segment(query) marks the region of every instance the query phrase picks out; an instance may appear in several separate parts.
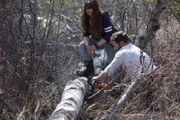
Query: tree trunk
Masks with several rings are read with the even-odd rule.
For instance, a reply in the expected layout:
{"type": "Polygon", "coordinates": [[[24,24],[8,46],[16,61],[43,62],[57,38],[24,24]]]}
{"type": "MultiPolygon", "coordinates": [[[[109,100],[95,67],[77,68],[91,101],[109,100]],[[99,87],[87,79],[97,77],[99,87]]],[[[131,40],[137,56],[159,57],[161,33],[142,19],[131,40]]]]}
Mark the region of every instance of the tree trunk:
{"type": "Polygon", "coordinates": [[[2,89],[0,87],[0,95],[4,94],[3,93],[2,89]]]}
{"type": "Polygon", "coordinates": [[[70,82],[66,85],[63,93],[62,96],[60,103],[59,103],[54,111],[51,116],[50,120],[73,120],[77,119],[77,117],[81,108],[83,104],[84,98],[88,90],[88,85],[87,78],[83,77],[82,77],[75,79],[76,80],[70,82]]]}
{"type": "Polygon", "coordinates": [[[161,14],[167,7],[166,1],[168,2],[171,0],[165,0],[167,1],[161,0],[157,0],[155,7],[155,8],[152,12],[151,17],[147,26],[147,29],[143,35],[143,37],[142,35],[139,39],[139,46],[141,49],[145,49],[149,43],[155,36],[155,33],[158,32],[156,31],[160,29],[160,25],[159,20],[161,14]]]}
{"type": "Polygon", "coordinates": [[[98,0],[99,6],[100,8],[104,7],[102,5],[102,0],[98,0]]]}

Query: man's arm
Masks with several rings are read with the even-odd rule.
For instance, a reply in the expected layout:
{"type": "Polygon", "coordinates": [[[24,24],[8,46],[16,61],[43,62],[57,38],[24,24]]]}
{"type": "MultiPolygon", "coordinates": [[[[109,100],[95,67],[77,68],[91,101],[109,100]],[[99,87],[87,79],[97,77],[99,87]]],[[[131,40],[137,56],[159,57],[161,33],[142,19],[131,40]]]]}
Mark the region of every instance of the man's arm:
{"type": "Polygon", "coordinates": [[[99,75],[92,78],[92,79],[97,80],[102,80],[107,78],[108,77],[112,76],[114,73],[122,64],[123,56],[122,58],[123,54],[123,53],[119,51],[118,51],[115,56],[111,63],[106,67],[104,71],[102,71],[99,75]]]}

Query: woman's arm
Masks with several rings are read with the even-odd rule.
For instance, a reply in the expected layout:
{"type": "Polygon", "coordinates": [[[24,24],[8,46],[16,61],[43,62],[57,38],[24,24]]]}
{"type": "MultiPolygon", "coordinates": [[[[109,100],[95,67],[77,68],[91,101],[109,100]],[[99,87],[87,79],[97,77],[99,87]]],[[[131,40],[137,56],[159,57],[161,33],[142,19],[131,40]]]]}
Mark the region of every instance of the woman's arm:
{"type": "Polygon", "coordinates": [[[111,35],[112,37],[112,24],[109,16],[108,13],[103,13],[102,16],[103,31],[103,34],[101,39],[94,45],[91,46],[93,47],[90,47],[91,51],[92,49],[93,51],[107,42],[111,41],[110,40],[111,35]]]}
{"type": "Polygon", "coordinates": [[[89,37],[85,36],[86,37],[83,37],[84,42],[86,46],[89,46],[89,37]]]}
{"type": "Polygon", "coordinates": [[[102,17],[103,31],[102,39],[106,41],[107,42],[111,41],[110,40],[111,35],[112,37],[113,29],[112,31],[113,27],[110,19],[110,17],[106,11],[105,13],[103,13],[102,17]]]}

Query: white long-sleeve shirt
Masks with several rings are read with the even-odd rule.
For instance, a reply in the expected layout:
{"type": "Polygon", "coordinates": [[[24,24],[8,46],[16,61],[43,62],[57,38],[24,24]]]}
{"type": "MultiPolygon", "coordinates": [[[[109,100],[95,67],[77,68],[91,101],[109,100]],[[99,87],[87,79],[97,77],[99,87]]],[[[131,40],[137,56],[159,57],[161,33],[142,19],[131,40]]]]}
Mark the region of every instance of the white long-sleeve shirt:
{"type": "Polygon", "coordinates": [[[141,53],[141,50],[137,47],[131,43],[128,43],[128,44],[122,47],[116,54],[112,62],[106,67],[104,71],[107,75],[108,77],[113,75],[114,72],[121,67],[122,69],[126,71],[126,75],[131,79],[133,77],[137,76],[137,75],[142,73],[146,74],[149,73],[155,69],[156,67],[152,62],[149,56],[145,53],[141,53]]]}

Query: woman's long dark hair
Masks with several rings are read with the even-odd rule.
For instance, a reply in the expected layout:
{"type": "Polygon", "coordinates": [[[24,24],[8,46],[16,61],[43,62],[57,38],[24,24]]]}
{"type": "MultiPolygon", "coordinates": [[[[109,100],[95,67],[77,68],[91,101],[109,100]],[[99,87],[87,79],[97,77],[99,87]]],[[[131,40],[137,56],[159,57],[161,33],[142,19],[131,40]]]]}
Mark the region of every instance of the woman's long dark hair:
{"type": "MultiPolygon", "coordinates": [[[[102,14],[99,8],[99,5],[97,1],[95,0],[90,0],[91,7],[93,10],[93,14],[91,19],[92,23],[93,28],[92,26],[92,28],[94,32],[95,36],[99,36],[99,37],[101,36],[102,28],[102,19],[101,14],[102,14]]],[[[89,26],[90,24],[89,19],[90,21],[90,18],[86,12],[86,4],[84,7],[84,11],[82,15],[81,21],[82,27],[84,31],[88,31],[89,26]]]]}

